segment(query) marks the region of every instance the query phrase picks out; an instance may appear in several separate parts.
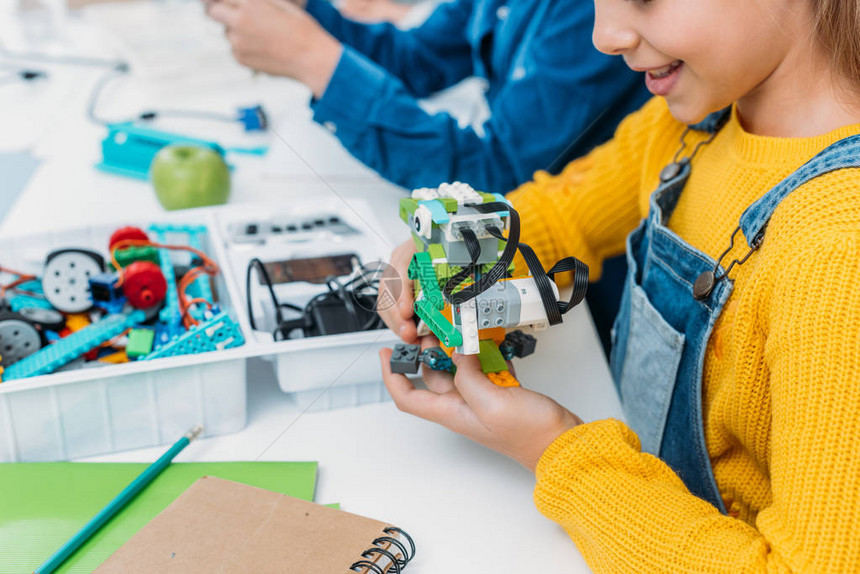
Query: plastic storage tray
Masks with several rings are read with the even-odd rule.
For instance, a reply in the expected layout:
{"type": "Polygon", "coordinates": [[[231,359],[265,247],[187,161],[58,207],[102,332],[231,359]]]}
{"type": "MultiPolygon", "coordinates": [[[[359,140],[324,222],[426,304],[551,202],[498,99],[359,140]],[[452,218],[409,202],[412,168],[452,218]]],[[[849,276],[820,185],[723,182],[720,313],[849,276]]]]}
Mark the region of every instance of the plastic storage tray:
{"type": "MultiPolygon", "coordinates": [[[[80,457],[171,442],[198,422],[204,423],[206,436],[238,431],[246,424],[245,356],[252,350],[246,346],[218,352],[67,371],[3,382],[0,386],[0,462],[19,461],[46,461],[80,457]]],[[[0,252],[5,267],[40,273],[46,255],[52,250],[64,247],[85,248],[105,254],[109,236],[118,227],[131,224],[146,227],[149,222],[123,221],[114,226],[102,226],[0,240],[0,252]]],[[[235,317],[234,294],[221,273],[215,282],[221,308],[235,317]]],[[[190,216],[162,218],[169,223],[203,225],[212,230],[211,214],[200,212],[190,216]]],[[[218,259],[211,233],[206,233],[203,249],[218,259]]]]}
{"type": "MultiPolygon", "coordinates": [[[[301,409],[313,411],[352,406],[391,400],[381,378],[378,354],[379,349],[393,346],[400,340],[390,330],[384,330],[298,339],[274,342],[270,334],[273,324],[269,325],[268,331],[252,331],[247,314],[245,284],[247,263],[250,258],[267,251],[285,258],[310,257],[344,251],[356,253],[364,264],[387,261],[392,249],[392,243],[382,229],[369,204],[365,201],[350,199],[348,206],[340,200],[314,201],[266,213],[257,208],[218,210],[214,212],[215,225],[226,277],[242,301],[243,312],[238,314],[240,324],[255,348],[255,354],[272,361],[281,390],[292,395],[301,409]],[[247,224],[256,224],[258,233],[265,232],[266,225],[283,226],[285,221],[299,222],[332,213],[353,230],[353,234],[341,236],[336,233],[320,233],[314,241],[302,235],[293,240],[274,238],[276,244],[237,240],[236,235],[247,224]]],[[[308,290],[297,284],[295,296],[289,298],[291,302],[301,304],[313,293],[319,292],[320,285],[308,290]]]]}
{"type": "MultiPolygon", "coordinates": [[[[252,244],[233,241],[237,224],[255,219],[268,221],[275,217],[310,217],[322,213],[336,213],[358,233],[344,241],[361,255],[361,261],[386,260],[392,249],[367,203],[351,200],[348,206],[335,200],[273,208],[264,206],[226,207],[194,210],[159,218],[157,222],[118,221],[116,225],[95,227],[0,240],[0,256],[5,267],[39,273],[46,254],[61,247],[79,247],[105,253],[107,239],[118,226],[163,223],[206,225],[208,231],[202,248],[220,264],[222,272],[215,281],[220,307],[238,321],[246,341],[243,346],[228,350],[62,372],[0,383],[0,462],[62,460],[169,443],[199,421],[204,424],[206,436],[235,432],[246,425],[246,359],[259,356],[272,362],[282,390],[293,395],[302,410],[320,410],[377,402],[390,399],[380,377],[378,349],[396,344],[397,336],[386,330],[274,342],[269,333],[251,330],[244,291],[247,260],[260,250],[252,244]]],[[[284,257],[330,252],[337,248],[327,235],[311,236],[282,247],[284,257]]]]}

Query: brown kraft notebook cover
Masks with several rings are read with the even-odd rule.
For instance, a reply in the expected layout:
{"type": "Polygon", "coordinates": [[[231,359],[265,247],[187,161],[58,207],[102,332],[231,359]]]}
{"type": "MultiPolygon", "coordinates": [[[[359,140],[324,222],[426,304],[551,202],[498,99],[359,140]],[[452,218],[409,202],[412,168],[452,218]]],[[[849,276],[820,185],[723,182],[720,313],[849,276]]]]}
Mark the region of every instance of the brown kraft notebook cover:
{"type": "Polygon", "coordinates": [[[102,564],[96,571],[100,574],[146,572],[292,572],[304,574],[347,573],[356,562],[369,561],[376,565],[363,564],[354,571],[372,573],[397,571],[389,557],[397,558],[404,567],[415,548],[386,523],[298,499],[278,493],[214,477],[203,477],[197,481],[102,564]],[[394,537],[400,544],[378,540],[385,537],[394,537]]]}

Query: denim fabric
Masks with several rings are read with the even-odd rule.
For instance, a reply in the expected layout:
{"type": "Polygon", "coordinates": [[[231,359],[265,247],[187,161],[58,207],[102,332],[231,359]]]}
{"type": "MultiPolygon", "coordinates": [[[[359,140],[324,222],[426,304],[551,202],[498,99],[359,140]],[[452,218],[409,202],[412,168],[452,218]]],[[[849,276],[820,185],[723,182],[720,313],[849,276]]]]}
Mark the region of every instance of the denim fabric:
{"type": "MultiPolygon", "coordinates": [[[[705,443],[702,408],[701,381],[706,348],[713,326],[732,290],[731,280],[719,281],[707,299],[698,302],[692,295],[693,283],[702,272],[713,270],[716,262],[709,256],[691,247],[665,225],[690,175],[690,163],[684,160],[677,176],[661,184],[651,197],[649,215],[627,239],[628,275],[619,313],[613,330],[612,373],[631,427],[639,435],[644,451],[656,454],[675,470],[691,492],[710,502],[722,512],[726,511],[714,478],[705,443]]],[[[860,167],[860,136],[853,136],[830,146],[751,205],[741,217],[741,228],[751,246],[760,240],[768,221],[782,199],[802,184],[824,173],[846,167],[860,167]]],[[[715,115],[695,128],[718,129],[722,124],[715,115]]]]}
{"type": "Polygon", "coordinates": [[[556,158],[578,158],[610,137],[619,121],[642,105],[649,96],[640,75],[629,70],[621,58],[601,54],[592,46],[593,2],[576,0],[456,0],[440,5],[422,26],[404,32],[389,24],[362,24],[345,19],[326,0],[309,0],[306,10],[347,47],[322,98],[312,102],[314,120],[329,127],[353,155],[386,178],[407,188],[432,187],[453,180],[466,181],[481,191],[505,193],[531,178],[536,170],[549,168],[556,158]],[[471,76],[484,79],[491,118],[478,129],[461,125],[448,113],[427,113],[418,100],[471,76]]]}
{"type": "Polygon", "coordinates": [[[642,429],[639,435],[643,451],[659,456],[664,427],[650,422],[666,420],[672,395],[672,386],[668,384],[641,384],[641,381],[675,381],[685,343],[685,337],[666,322],[651,304],[643,289],[637,285],[632,285],[630,293],[630,332],[635,334],[635,338],[628,341],[628,360],[624,362],[620,377],[620,393],[624,400],[625,414],[630,427],[642,429]]]}
{"type": "Polygon", "coordinates": [[[690,164],[685,162],[678,176],[660,186],[652,196],[649,215],[627,239],[628,279],[615,327],[616,339],[612,358],[613,373],[630,426],[640,437],[644,451],[657,454],[674,469],[693,493],[725,511],[715,483],[704,440],[701,393],[701,371],[707,342],[714,323],[731,291],[731,282],[720,282],[706,301],[695,301],[691,287],[700,273],[714,268],[715,260],[689,246],[664,225],[676,204],[690,173],[690,164]],[[654,329],[634,320],[634,302],[636,298],[650,307],[649,314],[661,316],[663,334],[675,331],[677,337],[654,337],[654,329]],[[653,399],[670,397],[668,407],[658,412],[653,399]],[[636,367],[646,363],[661,365],[645,370],[636,367]],[[633,295],[638,289],[642,295],[633,295]]]}
{"type": "Polygon", "coordinates": [[[830,172],[845,168],[860,168],[860,136],[855,135],[836,142],[818,154],[749,207],[742,215],[740,219],[740,224],[742,231],[750,246],[763,233],[771,214],[781,200],[794,190],[810,180],[830,172]]]}

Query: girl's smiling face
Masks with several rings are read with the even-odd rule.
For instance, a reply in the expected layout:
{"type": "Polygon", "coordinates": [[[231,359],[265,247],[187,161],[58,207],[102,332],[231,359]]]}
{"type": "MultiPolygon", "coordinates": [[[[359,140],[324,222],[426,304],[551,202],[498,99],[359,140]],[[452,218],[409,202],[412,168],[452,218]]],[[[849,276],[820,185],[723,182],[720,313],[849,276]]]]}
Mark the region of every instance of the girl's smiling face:
{"type": "Polygon", "coordinates": [[[793,68],[796,58],[811,46],[811,18],[808,0],[595,0],[596,16],[593,38],[595,46],[604,53],[623,56],[629,68],[646,73],[646,85],[651,92],[665,98],[674,117],[684,123],[695,123],[710,113],[746,98],[756,98],[792,83],[788,69],[793,68]]]}

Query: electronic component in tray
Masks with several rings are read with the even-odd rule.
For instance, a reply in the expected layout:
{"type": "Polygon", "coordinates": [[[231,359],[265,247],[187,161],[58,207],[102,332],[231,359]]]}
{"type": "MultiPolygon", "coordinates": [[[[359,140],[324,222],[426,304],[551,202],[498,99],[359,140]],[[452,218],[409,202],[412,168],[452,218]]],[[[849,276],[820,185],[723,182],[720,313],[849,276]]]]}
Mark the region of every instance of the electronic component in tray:
{"type": "Polygon", "coordinates": [[[292,217],[280,219],[256,219],[236,222],[230,225],[228,233],[233,243],[264,243],[268,241],[308,241],[310,234],[327,233],[342,236],[359,234],[359,231],[344,221],[339,215],[331,213],[320,213],[299,217],[292,217]]]}

